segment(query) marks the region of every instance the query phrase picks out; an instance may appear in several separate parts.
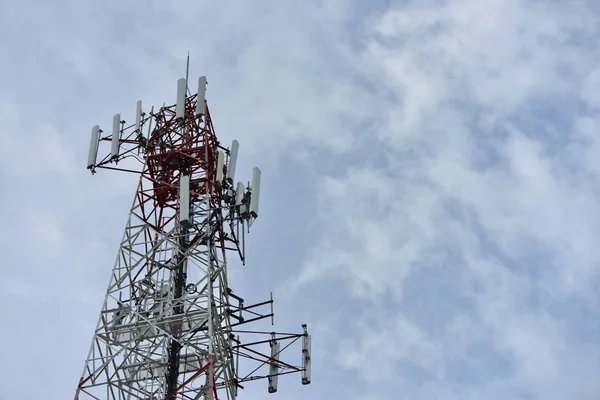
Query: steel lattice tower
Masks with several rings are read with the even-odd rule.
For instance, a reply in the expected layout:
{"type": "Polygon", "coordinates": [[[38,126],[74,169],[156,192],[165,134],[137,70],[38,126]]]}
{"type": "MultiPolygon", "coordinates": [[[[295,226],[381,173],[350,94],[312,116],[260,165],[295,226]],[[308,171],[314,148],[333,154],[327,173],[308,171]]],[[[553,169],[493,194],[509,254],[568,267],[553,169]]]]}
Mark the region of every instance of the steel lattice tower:
{"type": "Polygon", "coordinates": [[[139,173],[139,182],[83,373],[76,391],[75,399],[155,400],[164,399],[235,399],[244,382],[259,379],[268,379],[268,392],[276,392],[278,375],[301,372],[303,385],[310,383],[310,337],[304,324],[302,333],[294,334],[251,331],[243,325],[273,317],[273,299],[249,306],[229,288],[227,276],[227,254],[235,253],[245,263],[244,236],[258,215],[258,203],[261,172],[257,167],[253,170],[252,185],[234,184],[238,145],[237,140],[228,148],[223,147],[216,137],[205,96],[206,78],[200,77],[197,94],[189,95],[187,77],[178,80],[176,104],[144,113],[140,100],[137,104],[135,124],[128,125],[118,114],[113,117],[112,135],[104,135],[99,126],[93,127],[87,167],[94,174],[98,168],[139,173]],[[295,342],[300,342],[303,350],[298,356],[299,365],[283,361],[280,353],[295,342]],[[111,142],[110,153],[98,160],[98,150],[102,142],[111,142]]]}

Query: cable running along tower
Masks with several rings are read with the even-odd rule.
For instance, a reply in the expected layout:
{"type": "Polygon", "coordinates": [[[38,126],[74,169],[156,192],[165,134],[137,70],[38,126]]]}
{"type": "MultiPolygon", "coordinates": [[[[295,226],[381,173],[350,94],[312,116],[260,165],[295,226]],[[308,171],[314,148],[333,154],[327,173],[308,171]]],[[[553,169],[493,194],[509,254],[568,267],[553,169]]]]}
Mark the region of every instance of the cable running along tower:
{"type": "Polygon", "coordinates": [[[310,383],[310,337],[304,324],[302,333],[279,333],[250,330],[246,325],[256,321],[273,318],[273,299],[249,305],[229,287],[227,276],[227,255],[235,254],[245,263],[244,236],[258,216],[261,171],[254,167],[251,185],[234,184],[239,143],[234,140],[230,147],[223,147],[216,137],[205,96],[207,79],[200,76],[196,94],[190,94],[186,77],[178,80],[176,104],[143,113],[141,100],[137,102],[135,123],[127,124],[118,113],[113,118],[111,135],[107,135],[96,125],[92,130],[87,167],[93,175],[99,168],[138,173],[139,182],[84,369],[76,390],[75,400],[92,399],[108,400],[235,399],[246,382],[265,378],[269,393],[277,392],[278,376],[298,372],[304,385],[310,383]],[[296,362],[284,360],[282,351],[299,342],[296,362]],[[104,142],[110,145],[110,153],[98,158],[99,149],[104,142]]]}

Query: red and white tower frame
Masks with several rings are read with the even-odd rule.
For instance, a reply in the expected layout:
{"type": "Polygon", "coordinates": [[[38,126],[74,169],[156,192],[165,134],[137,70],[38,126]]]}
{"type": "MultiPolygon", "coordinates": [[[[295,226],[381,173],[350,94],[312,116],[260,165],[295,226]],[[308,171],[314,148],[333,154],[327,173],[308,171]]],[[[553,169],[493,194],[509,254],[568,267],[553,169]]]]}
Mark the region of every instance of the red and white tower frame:
{"type": "Polygon", "coordinates": [[[118,113],[114,116],[110,136],[96,126],[92,130],[87,168],[94,174],[99,168],[139,173],[139,182],[85,366],[76,390],[75,399],[147,400],[188,399],[234,399],[247,381],[266,378],[269,392],[276,392],[279,375],[299,372],[304,385],[310,383],[310,337],[304,324],[301,334],[252,331],[244,325],[273,316],[273,299],[248,306],[229,286],[227,276],[227,254],[236,253],[244,263],[244,235],[258,216],[258,206],[261,171],[254,167],[251,186],[235,182],[236,162],[239,145],[235,140],[229,148],[222,146],[216,137],[205,96],[207,77],[199,77],[197,93],[190,95],[186,77],[178,80],[176,104],[145,113],[139,100],[134,124],[127,124],[118,113]],[[282,352],[296,342],[300,343],[297,363],[284,361],[282,352]],[[100,144],[110,142],[110,154],[98,158],[100,144]]]}

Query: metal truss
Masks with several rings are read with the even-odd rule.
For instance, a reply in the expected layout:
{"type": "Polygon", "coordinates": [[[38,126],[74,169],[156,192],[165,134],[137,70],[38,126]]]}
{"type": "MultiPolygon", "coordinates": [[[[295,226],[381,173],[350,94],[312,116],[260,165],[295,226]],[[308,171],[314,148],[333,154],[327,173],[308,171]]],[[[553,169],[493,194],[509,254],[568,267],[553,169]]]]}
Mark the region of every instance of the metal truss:
{"type": "Polygon", "coordinates": [[[269,392],[276,392],[278,375],[301,372],[303,385],[310,383],[310,337],[304,324],[302,333],[292,334],[245,330],[244,325],[273,316],[273,299],[248,306],[227,284],[227,254],[234,252],[244,261],[244,234],[256,218],[260,175],[252,187],[233,183],[237,153],[237,141],[229,148],[222,147],[216,137],[204,95],[206,80],[201,77],[197,94],[188,97],[186,79],[178,81],[178,99],[175,105],[162,107],[158,112],[142,113],[139,101],[135,124],[127,126],[117,113],[114,119],[112,135],[102,137],[98,126],[93,129],[88,167],[93,173],[102,168],[138,173],[140,178],[82,376],[77,387],[75,399],[163,400],[172,399],[235,399],[244,382],[267,379],[269,392]],[[298,341],[302,347],[301,365],[285,362],[279,354],[298,341]],[[97,162],[98,145],[106,140],[111,142],[111,153],[97,162]],[[138,160],[138,169],[121,167],[129,157],[138,160]],[[252,365],[246,373],[241,371],[240,358],[245,366],[252,365]],[[268,345],[271,353],[262,351],[268,345]],[[141,132],[147,128],[147,137],[141,132]]]}

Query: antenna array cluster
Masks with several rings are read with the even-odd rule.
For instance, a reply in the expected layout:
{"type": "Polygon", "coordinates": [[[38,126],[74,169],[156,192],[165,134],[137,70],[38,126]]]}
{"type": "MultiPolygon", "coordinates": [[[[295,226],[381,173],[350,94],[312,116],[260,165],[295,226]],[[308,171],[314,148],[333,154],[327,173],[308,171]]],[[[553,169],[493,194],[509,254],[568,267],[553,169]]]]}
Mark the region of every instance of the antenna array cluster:
{"type": "Polygon", "coordinates": [[[92,128],[87,167],[93,174],[100,168],[140,174],[140,179],[84,370],[77,389],[76,398],[104,399],[219,399],[219,392],[228,399],[235,399],[244,382],[267,378],[269,393],[277,392],[278,376],[298,372],[302,375],[302,384],[310,384],[310,337],[305,324],[301,333],[295,334],[241,330],[240,326],[268,318],[273,322],[273,299],[248,306],[229,286],[227,276],[227,254],[236,253],[245,264],[245,234],[259,214],[261,170],[253,168],[251,184],[234,183],[240,143],[235,139],[229,148],[221,146],[215,134],[205,96],[207,81],[205,76],[199,78],[197,92],[188,97],[187,78],[178,79],[176,103],[145,114],[141,101],[137,101],[135,123],[128,126],[119,113],[113,117],[111,135],[104,136],[98,124],[92,128]],[[281,353],[297,340],[301,343],[300,365],[285,361],[281,353]],[[98,159],[102,141],[110,142],[110,152],[98,159]],[[129,158],[137,160],[136,167],[123,167],[123,161],[129,158]],[[262,346],[268,346],[270,352],[262,353],[262,346]]]}

